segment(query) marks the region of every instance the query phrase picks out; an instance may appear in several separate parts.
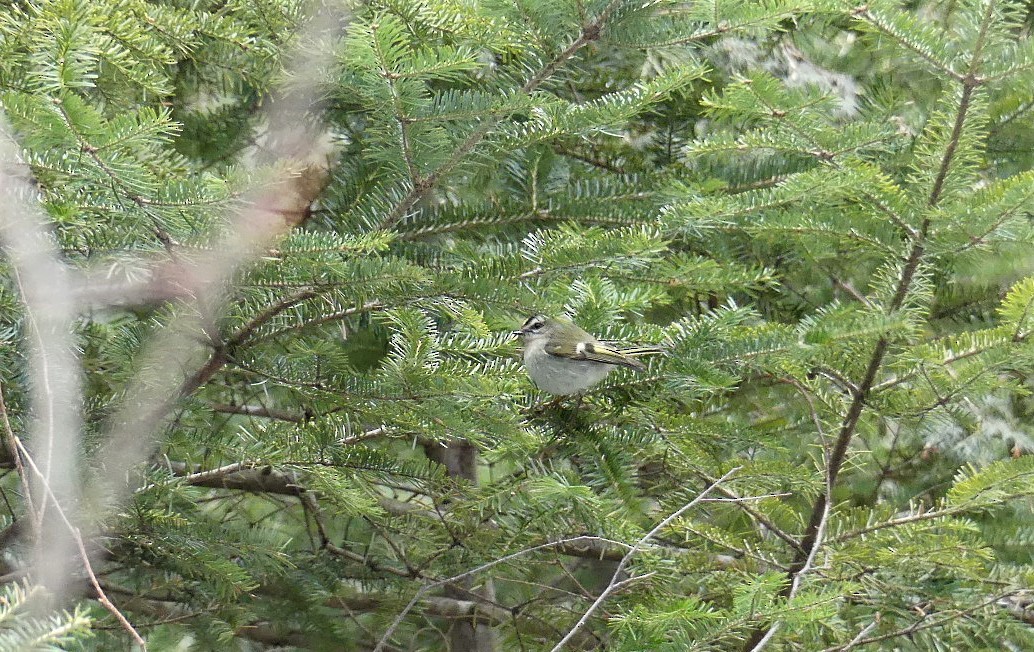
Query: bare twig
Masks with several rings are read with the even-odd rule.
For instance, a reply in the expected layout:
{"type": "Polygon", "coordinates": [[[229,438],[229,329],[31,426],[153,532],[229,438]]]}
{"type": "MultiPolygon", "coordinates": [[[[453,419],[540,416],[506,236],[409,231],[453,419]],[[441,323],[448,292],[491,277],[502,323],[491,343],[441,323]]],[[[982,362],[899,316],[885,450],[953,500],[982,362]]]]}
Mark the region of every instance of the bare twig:
{"type": "MultiPolygon", "coordinates": [[[[167,461],[166,466],[176,477],[175,482],[183,482],[192,486],[294,496],[304,493],[306,489],[300,485],[294,474],[268,466],[256,461],[244,461],[233,463],[214,469],[204,470],[180,461],[167,461]]],[[[143,491],[150,489],[152,485],[145,485],[137,491],[143,491]]]]}
{"type": "Polygon", "coordinates": [[[877,619],[871,622],[861,630],[856,635],[844,648],[844,650],[848,650],[854,647],[870,633],[878,624],[878,613],[877,615],[877,619]]]}
{"type": "Polygon", "coordinates": [[[18,445],[17,438],[11,426],[3,391],[2,384],[0,384],[0,421],[2,421],[5,446],[12,459],[21,484],[26,504],[26,510],[29,516],[26,520],[34,526],[36,521],[32,516],[35,512],[29,479],[26,475],[18,445]]]}
{"type": "Polygon", "coordinates": [[[692,500],[664,519],[637,541],[628,551],[618,564],[608,585],[600,594],[566,635],[552,648],[552,652],[559,652],[584,626],[593,614],[607,598],[622,586],[641,577],[632,577],[619,581],[618,579],[636,552],[659,532],[690,509],[700,503],[716,486],[729,478],[742,467],[735,467],[726,473],[706,488],[692,500]]]}
{"type": "MultiPolygon", "coordinates": [[[[831,452],[829,441],[813,398],[808,390],[795,379],[791,378],[787,380],[804,398],[822,447],[826,472],[825,483],[825,492],[827,496],[832,496],[836,475],[831,460],[831,452]]],[[[784,594],[789,601],[798,593],[805,577],[812,569],[819,550],[823,543],[831,507],[831,501],[827,500],[823,502],[824,509],[807,556],[803,564],[793,575],[789,589],[784,594]]],[[[752,648],[750,652],[761,652],[772,640],[784,623],[780,618],[767,627],[768,629],[752,648]]]]}
{"type": "Polygon", "coordinates": [[[50,485],[21,442],[15,436],[15,444],[25,463],[29,466],[39,482],[45,498],[49,498],[54,507],[54,511],[68,530],[77,547],[81,559],[99,603],[109,611],[142,649],[146,651],[146,643],[130,622],[107,597],[100,585],[94,572],[79,529],[71,523],[50,485]]]}
{"type": "Polygon", "coordinates": [[[77,546],[86,571],[98,601],[105,609],[109,611],[142,649],[146,651],[147,647],[146,643],[131,623],[121,612],[107,596],[101,586],[94,572],[80,532],[69,523],[69,527],[77,546]]]}
{"type": "Polygon", "coordinates": [[[699,467],[674,445],[670,445],[669,450],[688,464],[695,475],[715,487],[717,492],[730,499],[731,503],[736,505],[756,522],[789,545],[795,550],[801,550],[800,543],[791,535],[778,526],[763,514],[741,498],[734,490],[720,485],[715,485],[716,478],[699,467]]]}
{"type": "Polygon", "coordinates": [[[217,468],[191,473],[180,477],[181,482],[188,484],[204,485],[246,469],[252,469],[257,465],[253,462],[243,461],[225,465],[217,468]]]}
{"type": "Polygon", "coordinates": [[[265,418],[293,423],[301,423],[305,422],[307,418],[307,414],[289,412],[266,407],[259,405],[239,405],[219,403],[212,403],[208,405],[213,411],[228,414],[233,414],[245,416],[265,418]]]}
{"type": "Polygon", "coordinates": [[[763,494],[754,496],[715,498],[707,498],[700,501],[704,503],[739,503],[769,499],[774,498],[780,498],[792,496],[793,492],[780,492],[778,493],[763,494]]]}

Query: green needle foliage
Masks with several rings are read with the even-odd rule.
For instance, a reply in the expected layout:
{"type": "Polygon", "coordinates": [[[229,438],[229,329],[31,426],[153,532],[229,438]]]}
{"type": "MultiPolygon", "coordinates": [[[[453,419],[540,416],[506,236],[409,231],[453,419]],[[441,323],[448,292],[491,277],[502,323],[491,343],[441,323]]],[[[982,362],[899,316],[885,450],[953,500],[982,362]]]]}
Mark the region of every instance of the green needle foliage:
{"type": "MultiPolygon", "coordinates": [[[[142,365],[145,342],[191,308],[189,297],[130,299],[83,311],[76,325],[85,378],[83,476],[129,472],[137,489],[113,514],[84,514],[101,523],[94,565],[105,592],[154,649],[551,650],[562,638],[571,650],[932,650],[1033,649],[1034,433],[1028,388],[1034,371],[1034,155],[1034,56],[1027,3],[990,0],[943,1],[393,0],[342,3],[343,38],[316,48],[297,35],[311,6],[299,1],[52,0],[14,2],[0,14],[0,96],[67,266],[92,281],[152,279],[189,268],[228,223],[248,185],[277,178],[261,110],[288,101],[298,80],[282,72],[292,51],[318,49],[321,107],[296,120],[323,124],[334,153],[324,187],[296,225],[235,279],[222,318],[193,335],[208,356],[191,362],[169,422],[150,434],[160,445],[142,469],[108,469],[100,452],[110,423],[142,365]],[[530,385],[510,331],[535,313],[568,316],[600,338],[665,347],[642,374],[619,370],[582,398],[555,400],[530,385]]],[[[9,585],[0,644],[121,650],[130,640],[113,616],[85,597],[95,630],[86,637],[84,610],[52,619],[15,611],[23,590],[9,585]]],[[[16,435],[29,425],[26,321],[14,275],[7,268],[0,298],[4,398],[16,435]]],[[[26,528],[3,538],[5,573],[31,560],[26,528]]],[[[21,493],[16,472],[3,479],[5,496],[21,493]]],[[[10,498],[10,518],[26,517],[26,503],[10,498]]]]}
{"type": "Polygon", "coordinates": [[[70,645],[89,641],[91,619],[87,615],[84,609],[78,608],[73,613],[63,612],[42,616],[38,613],[33,613],[33,609],[39,608],[44,592],[38,588],[33,588],[14,582],[8,582],[0,592],[0,650],[50,651],[66,649],[70,645]]]}

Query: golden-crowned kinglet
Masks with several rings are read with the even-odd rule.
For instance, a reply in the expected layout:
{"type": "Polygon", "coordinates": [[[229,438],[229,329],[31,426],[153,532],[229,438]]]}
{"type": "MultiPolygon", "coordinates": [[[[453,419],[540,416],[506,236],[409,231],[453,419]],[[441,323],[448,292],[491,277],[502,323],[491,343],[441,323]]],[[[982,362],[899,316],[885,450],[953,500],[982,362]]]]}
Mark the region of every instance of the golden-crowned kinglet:
{"type": "Polygon", "coordinates": [[[645,365],[631,356],[662,351],[655,347],[641,347],[616,349],[603,343],[573,323],[536,314],[528,319],[519,330],[512,332],[523,339],[523,360],[528,373],[538,388],[555,395],[566,395],[578,393],[601,381],[618,365],[638,370],[646,369],[645,365]]]}

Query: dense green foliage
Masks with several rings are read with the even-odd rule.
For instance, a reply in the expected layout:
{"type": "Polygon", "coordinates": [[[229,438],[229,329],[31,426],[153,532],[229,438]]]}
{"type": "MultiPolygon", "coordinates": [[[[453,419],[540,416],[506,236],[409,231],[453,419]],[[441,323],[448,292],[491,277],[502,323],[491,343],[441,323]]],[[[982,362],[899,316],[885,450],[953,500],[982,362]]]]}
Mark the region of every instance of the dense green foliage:
{"type": "MultiPolygon", "coordinates": [[[[323,118],[336,153],[325,188],[304,220],[238,278],[221,322],[195,335],[209,356],[190,368],[140,489],[114,514],[101,515],[101,585],[154,649],[373,648],[392,650],[549,650],[571,630],[613,579],[621,583],[573,634],[571,649],[660,650],[1033,649],[1034,632],[1024,611],[1033,577],[1034,432],[1027,389],[1034,363],[1031,339],[1034,61],[1026,5],[1020,2],[497,0],[375,0],[351,4],[341,42],[322,53],[323,118]],[[617,372],[583,398],[554,401],[530,385],[509,332],[533,313],[564,314],[603,338],[665,346],[646,373],[617,372]],[[651,531],[725,475],[725,479],[666,527],[651,531]]],[[[282,73],[307,7],[296,1],[21,0],[0,12],[0,103],[21,145],[68,266],[128,279],[191,262],[225,223],[255,172],[241,162],[263,160],[261,109],[289,97],[294,79],[282,73]]],[[[84,473],[113,473],[96,452],[140,365],[142,344],[192,305],[181,297],[83,312],[77,333],[86,372],[84,473]]],[[[1,293],[3,390],[17,433],[30,421],[18,285],[9,274],[1,293]]],[[[95,630],[72,647],[120,650],[129,639],[107,611],[86,600],[95,630]]],[[[3,538],[9,567],[26,562],[25,536],[3,538]]],[[[23,627],[84,626],[81,611],[23,627]]],[[[8,523],[25,510],[12,498],[8,523]]],[[[13,472],[3,492],[21,491],[13,472]]]]}

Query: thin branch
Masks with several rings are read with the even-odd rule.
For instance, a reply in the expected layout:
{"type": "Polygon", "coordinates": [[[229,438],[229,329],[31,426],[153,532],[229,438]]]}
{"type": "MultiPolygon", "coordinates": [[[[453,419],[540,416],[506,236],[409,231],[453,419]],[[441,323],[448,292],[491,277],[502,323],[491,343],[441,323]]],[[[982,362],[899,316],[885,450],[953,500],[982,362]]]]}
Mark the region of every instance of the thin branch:
{"type": "Polygon", "coordinates": [[[309,419],[308,415],[304,414],[299,414],[262,406],[244,405],[237,405],[218,403],[211,403],[208,407],[216,412],[263,418],[294,423],[303,423],[309,419]]]}
{"type": "Polygon", "coordinates": [[[304,509],[311,515],[319,536],[321,549],[337,557],[362,564],[375,571],[393,574],[403,578],[414,579],[423,575],[415,569],[408,567],[404,569],[383,565],[365,556],[340,547],[332,542],[325,526],[322,509],[312,492],[299,493],[299,498],[304,509]]]}
{"type": "MultiPolygon", "coordinates": [[[[29,479],[26,474],[18,447],[18,441],[10,423],[8,412],[3,392],[2,382],[0,385],[0,421],[2,421],[5,446],[13,462],[21,484],[28,515],[28,521],[34,528],[37,522],[30,516],[36,512],[34,507],[29,479]]],[[[38,532],[34,532],[34,537],[38,536],[38,532]]]]}
{"type": "MultiPolygon", "coordinates": [[[[920,522],[939,519],[965,513],[975,509],[980,509],[981,504],[972,505],[963,504],[939,510],[919,513],[892,519],[854,530],[848,531],[830,539],[829,543],[840,543],[882,530],[920,522]]],[[[999,496],[997,500],[1003,503],[1013,500],[1030,498],[1034,494],[1034,490],[1030,491],[1010,493],[999,496]]],[[[1023,474],[1022,477],[1034,474],[1023,474]]]]}
{"type": "MultiPolygon", "coordinates": [[[[787,600],[792,600],[799,590],[805,577],[812,569],[817,555],[823,542],[831,507],[831,501],[827,500],[824,504],[824,509],[817,527],[808,556],[800,568],[795,572],[789,589],[786,593],[787,600]]],[[[764,634],[751,649],[751,652],[761,652],[772,640],[783,624],[783,619],[778,619],[769,626],[764,634]]],[[[827,491],[831,496],[832,482],[831,475],[827,473],[827,491]]]]}
{"type": "Polygon", "coordinates": [[[937,613],[929,614],[911,625],[889,633],[856,640],[857,636],[848,644],[834,646],[826,648],[820,652],[843,652],[870,644],[910,635],[920,631],[935,628],[954,620],[961,618],[993,604],[1016,593],[1015,589],[1001,594],[995,595],[969,608],[945,613],[939,618],[933,618],[937,613]]]}
{"type": "Polygon", "coordinates": [[[702,500],[703,503],[740,503],[752,501],[764,500],[774,498],[789,497],[795,495],[791,492],[774,493],[740,497],[712,498],[707,498],[702,500]]]}
{"type": "Polygon", "coordinates": [[[860,641],[866,637],[878,625],[879,615],[877,613],[877,618],[871,622],[861,630],[858,633],[842,650],[849,650],[858,645],[860,641]]]}
{"type": "Polygon", "coordinates": [[[730,501],[751,517],[755,522],[764,527],[774,535],[789,545],[795,550],[801,550],[801,544],[797,539],[778,526],[748,502],[741,500],[741,496],[733,490],[721,485],[716,485],[716,479],[704,470],[699,468],[681,451],[675,445],[670,445],[669,450],[691,466],[692,472],[700,478],[712,485],[719,494],[734,500],[730,501]]]}
{"type": "Polygon", "coordinates": [[[185,484],[196,485],[204,485],[224,478],[229,475],[234,474],[246,469],[251,469],[255,467],[255,462],[237,462],[213,469],[188,474],[180,477],[181,481],[185,484]]]}
{"type": "Polygon", "coordinates": [[[618,579],[634,555],[647,542],[668,525],[705,499],[715,486],[724,482],[743,467],[735,467],[727,472],[712,484],[706,488],[692,500],[664,519],[637,541],[628,551],[618,564],[607,587],[600,594],[566,635],[552,648],[552,652],[559,652],[585,625],[593,614],[609,596],[622,586],[641,577],[630,577],[619,582],[618,579]]]}
{"type": "Polygon", "coordinates": [[[247,341],[257,329],[276,316],[288,309],[306,300],[317,296],[318,292],[311,288],[306,288],[296,293],[288,296],[275,303],[255,316],[246,324],[239,329],[226,343],[227,347],[233,348],[247,341]]]}
{"type": "Polygon", "coordinates": [[[380,74],[384,79],[390,93],[392,108],[392,115],[399,128],[400,149],[413,187],[419,187],[422,182],[419,170],[415,162],[409,135],[409,128],[410,120],[404,113],[402,98],[396,83],[399,76],[388,65],[387,57],[380,47],[381,42],[377,37],[376,33],[379,28],[377,23],[372,23],[370,27],[373,37],[371,41],[377,56],[380,69],[380,74]]]}
{"type": "Polygon", "coordinates": [[[246,341],[251,344],[278,337],[284,334],[339,320],[359,314],[381,309],[385,307],[382,302],[375,300],[364,303],[360,306],[351,307],[340,311],[324,315],[299,324],[289,326],[273,331],[251,337],[246,341]]]}
{"type": "Polygon", "coordinates": [[[75,542],[85,569],[96,592],[98,601],[110,612],[141,648],[146,651],[146,643],[128,620],[107,597],[97,580],[80,532],[70,521],[48,482],[36,465],[26,449],[16,437],[15,442],[16,447],[25,462],[36,476],[45,495],[53,505],[55,511],[75,542]]]}
{"type": "Polygon", "coordinates": [[[478,566],[472,569],[451,577],[431,582],[420,587],[410,601],[396,617],[382,636],[372,652],[381,652],[389,645],[388,641],[401,624],[405,617],[429,591],[473,576],[498,565],[512,561],[538,551],[586,542],[602,542],[615,545],[628,546],[628,544],[598,536],[583,535],[575,537],[565,538],[525,548],[478,566]]]}
{"type": "Polygon", "coordinates": [[[137,644],[146,652],[147,644],[130,622],[106,595],[99,582],[94,572],[80,532],[65,519],[76,543],[86,571],[98,602],[113,615],[120,624],[130,635],[137,644]]]}
{"type": "Polygon", "coordinates": [[[831,381],[842,391],[850,395],[855,394],[858,390],[857,386],[848,379],[835,370],[824,366],[817,366],[812,369],[812,374],[823,376],[831,381]]]}
{"type": "MultiPolygon", "coordinates": [[[[177,477],[176,481],[199,487],[245,491],[255,493],[263,493],[295,496],[307,492],[293,474],[278,470],[256,461],[243,461],[208,470],[198,470],[194,467],[183,462],[169,461],[165,465],[177,477]]],[[[154,485],[146,485],[137,491],[144,491],[149,489],[154,485]]]]}
{"type": "Polygon", "coordinates": [[[901,38],[894,30],[889,27],[877,16],[870,11],[867,5],[863,5],[861,9],[854,12],[855,16],[869,24],[882,35],[895,43],[900,47],[912,53],[935,69],[940,71],[956,81],[962,81],[963,76],[941,61],[935,58],[923,48],[915,46],[911,41],[901,38]]]}

